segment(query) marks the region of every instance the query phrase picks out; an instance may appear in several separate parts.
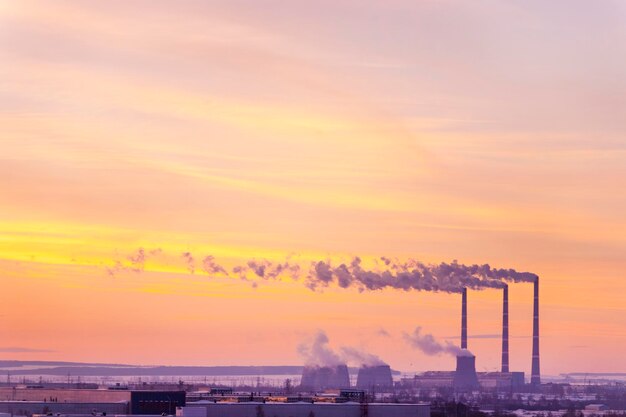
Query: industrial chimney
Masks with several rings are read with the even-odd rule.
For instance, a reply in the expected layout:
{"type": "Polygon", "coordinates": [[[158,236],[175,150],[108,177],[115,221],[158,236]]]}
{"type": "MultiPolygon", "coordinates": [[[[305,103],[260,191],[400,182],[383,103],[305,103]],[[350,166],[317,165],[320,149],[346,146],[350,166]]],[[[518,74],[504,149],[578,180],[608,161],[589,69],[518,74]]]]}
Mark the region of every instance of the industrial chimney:
{"type": "Polygon", "coordinates": [[[461,333],[461,349],[467,349],[467,288],[463,288],[462,297],[462,321],[461,328],[462,326],[461,333]]]}
{"type": "Polygon", "coordinates": [[[502,329],[502,363],[501,372],[505,373],[509,373],[509,335],[508,322],[509,324],[508,315],[508,285],[505,285],[503,289],[503,306],[502,329]]]}
{"type": "Polygon", "coordinates": [[[531,385],[538,386],[541,384],[540,375],[540,367],[539,344],[539,280],[538,276],[534,282],[534,294],[533,329],[533,341],[532,360],[531,381],[531,385]]]}

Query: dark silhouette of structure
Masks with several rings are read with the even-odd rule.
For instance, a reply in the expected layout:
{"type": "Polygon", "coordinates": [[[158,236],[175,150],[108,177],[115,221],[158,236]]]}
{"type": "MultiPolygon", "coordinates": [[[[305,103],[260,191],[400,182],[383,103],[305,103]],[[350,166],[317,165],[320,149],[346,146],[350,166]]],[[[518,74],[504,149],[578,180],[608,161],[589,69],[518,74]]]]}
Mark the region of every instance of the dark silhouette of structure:
{"type": "Polygon", "coordinates": [[[393,383],[390,365],[379,365],[377,366],[364,366],[360,368],[357,378],[357,388],[362,389],[387,388],[393,387],[393,383]]]}
{"type": "Polygon", "coordinates": [[[461,336],[461,349],[467,349],[467,288],[463,288],[462,297],[462,313],[461,336]]]}
{"type": "Polygon", "coordinates": [[[457,356],[457,362],[456,369],[453,380],[453,385],[456,390],[469,391],[479,389],[478,379],[475,367],[475,357],[471,352],[464,348],[457,356]]]}
{"type": "Polygon", "coordinates": [[[509,373],[509,330],[508,326],[509,322],[508,315],[508,284],[503,289],[503,306],[502,329],[502,351],[501,372],[505,373],[509,373]]]}
{"type": "Polygon", "coordinates": [[[533,341],[532,360],[531,381],[531,385],[536,386],[541,385],[540,372],[539,338],[539,278],[537,277],[534,283],[534,292],[533,325],[533,341]]]}
{"type": "Polygon", "coordinates": [[[301,389],[314,391],[328,389],[333,389],[350,388],[350,383],[348,369],[346,365],[328,366],[307,366],[303,369],[301,383],[301,389]]]}

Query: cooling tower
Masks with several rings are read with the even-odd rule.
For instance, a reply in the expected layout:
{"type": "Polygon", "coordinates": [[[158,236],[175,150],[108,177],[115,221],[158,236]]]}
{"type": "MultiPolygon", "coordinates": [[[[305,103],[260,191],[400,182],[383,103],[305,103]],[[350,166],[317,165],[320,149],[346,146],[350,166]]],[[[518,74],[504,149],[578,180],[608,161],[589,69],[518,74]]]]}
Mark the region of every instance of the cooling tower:
{"type": "Polygon", "coordinates": [[[362,389],[384,388],[388,388],[393,386],[392,374],[389,365],[380,365],[378,366],[364,366],[359,369],[357,380],[357,388],[362,389]]]}
{"type": "Polygon", "coordinates": [[[503,289],[503,306],[502,329],[502,361],[501,372],[505,373],[509,373],[509,335],[508,322],[509,324],[508,315],[508,284],[503,289]]]}
{"type": "Polygon", "coordinates": [[[339,389],[350,388],[350,382],[347,365],[339,365],[334,367],[306,366],[303,370],[300,389],[306,390],[317,391],[327,389],[339,389]]]}
{"type": "Polygon", "coordinates": [[[457,356],[457,364],[454,376],[453,383],[454,388],[458,390],[471,390],[478,389],[479,385],[475,365],[475,356],[466,349],[463,349],[457,356]]]}
{"type": "Polygon", "coordinates": [[[532,359],[531,382],[532,386],[538,386],[541,384],[540,375],[540,367],[539,344],[539,278],[537,277],[534,283],[533,324],[533,342],[532,359]]]}
{"type": "Polygon", "coordinates": [[[461,328],[462,326],[461,333],[461,349],[467,349],[467,289],[463,287],[462,298],[462,321],[461,328]]]}

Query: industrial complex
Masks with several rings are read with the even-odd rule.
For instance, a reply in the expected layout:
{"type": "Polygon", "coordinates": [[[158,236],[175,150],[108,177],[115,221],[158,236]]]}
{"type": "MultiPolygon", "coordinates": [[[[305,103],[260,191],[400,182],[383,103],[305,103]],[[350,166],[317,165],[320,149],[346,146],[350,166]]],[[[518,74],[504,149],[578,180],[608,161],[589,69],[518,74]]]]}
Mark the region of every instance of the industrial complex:
{"type": "MultiPolygon", "coordinates": [[[[509,322],[508,311],[509,303],[508,299],[509,289],[507,284],[502,289],[503,294],[502,313],[502,339],[501,372],[476,372],[476,357],[468,350],[467,315],[467,290],[463,288],[462,295],[461,320],[461,348],[456,357],[457,363],[455,371],[429,371],[410,379],[404,379],[403,384],[419,388],[432,388],[451,387],[459,391],[471,391],[481,389],[494,389],[500,391],[519,391],[525,389],[525,379],[524,372],[509,371],[509,322]]],[[[537,390],[541,383],[539,345],[539,281],[537,277],[533,283],[533,335],[530,388],[537,390]]]]}
{"type": "Polygon", "coordinates": [[[21,383],[0,383],[0,417],[22,416],[53,417],[122,416],[130,415],[194,417],[271,417],[351,417],[443,417],[451,412],[458,413],[462,404],[467,416],[477,417],[497,411],[523,409],[527,415],[538,409],[553,410],[575,406],[586,412],[606,414],[611,409],[626,408],[626,391],[624,384],[592,389],[573,384],[542,384],[540,371],[539,336],[539,279],[533,282],[533,335],[530,379],[526,382],[524,372],[511,370],[509,365],[508,286],[502,287],[502,359],[500,372],[476,372],[477,357],[468,349],[468,293],[466,289],[461,290],[461,343],[455,352],[456,369],[444,371],[433,370],[394,380],[392,369],[386,364],[363,365],[359,368],[349,368],[345,363],[332,366],[310,364],[302,368],[300,380],[286,379],[283,386],[264,386],[259,378],[255,385],[243,384],[228,386],[218,384],[174,382],[121,384],[67,383],[28,383],[24,378],[21,383]],[[601,403],[602,398],[612,406],[601,403]]]}

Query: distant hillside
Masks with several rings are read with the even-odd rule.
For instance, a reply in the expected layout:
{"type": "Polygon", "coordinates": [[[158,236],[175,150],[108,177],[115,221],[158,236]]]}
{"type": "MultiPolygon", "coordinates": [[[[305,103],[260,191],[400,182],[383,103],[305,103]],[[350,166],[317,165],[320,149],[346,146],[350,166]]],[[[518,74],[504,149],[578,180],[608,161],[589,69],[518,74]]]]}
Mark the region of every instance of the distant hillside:
{"type": "Polygon", "coordinates": [[[11,375],[48,375],[61,376],[69,374],[73,376],[201,376],[252,375],[290,375],[302,373],[302,366],[185,366],[173,366],[139,367],[126,366],[122,367],[96,366],[82,366],[61,366],[48,368],[28,369],[19,369],[11,370],[11,375]]]}
{"type": "MultiPolygon", "coordinates": [[[[0,361],[0,368],[11,368],[1,372],[8,372],[12,375],[40,375],[63,376],[70,374],[74,376],[214,376],[267,375],[296,375],[302,373],[303,366],[144,366],[112,364],[42,361],[0,361]]],[[[351,373],[357,373],[359,368],[350,368],[351,373]]],[[[399,374],[398,370],[392,373],[399,374]]]]}
{"type": "Polygon", "coordinates": [[[113,364],[107,363],[85,363],[77,362],[55,361],[29,361],[7,360],[0,360],[0,368],[12,368],[25,367],[42,366],[46,367],[55,366],[94,366],[117,367],[136,367],[136,365],[113,364]]]}

